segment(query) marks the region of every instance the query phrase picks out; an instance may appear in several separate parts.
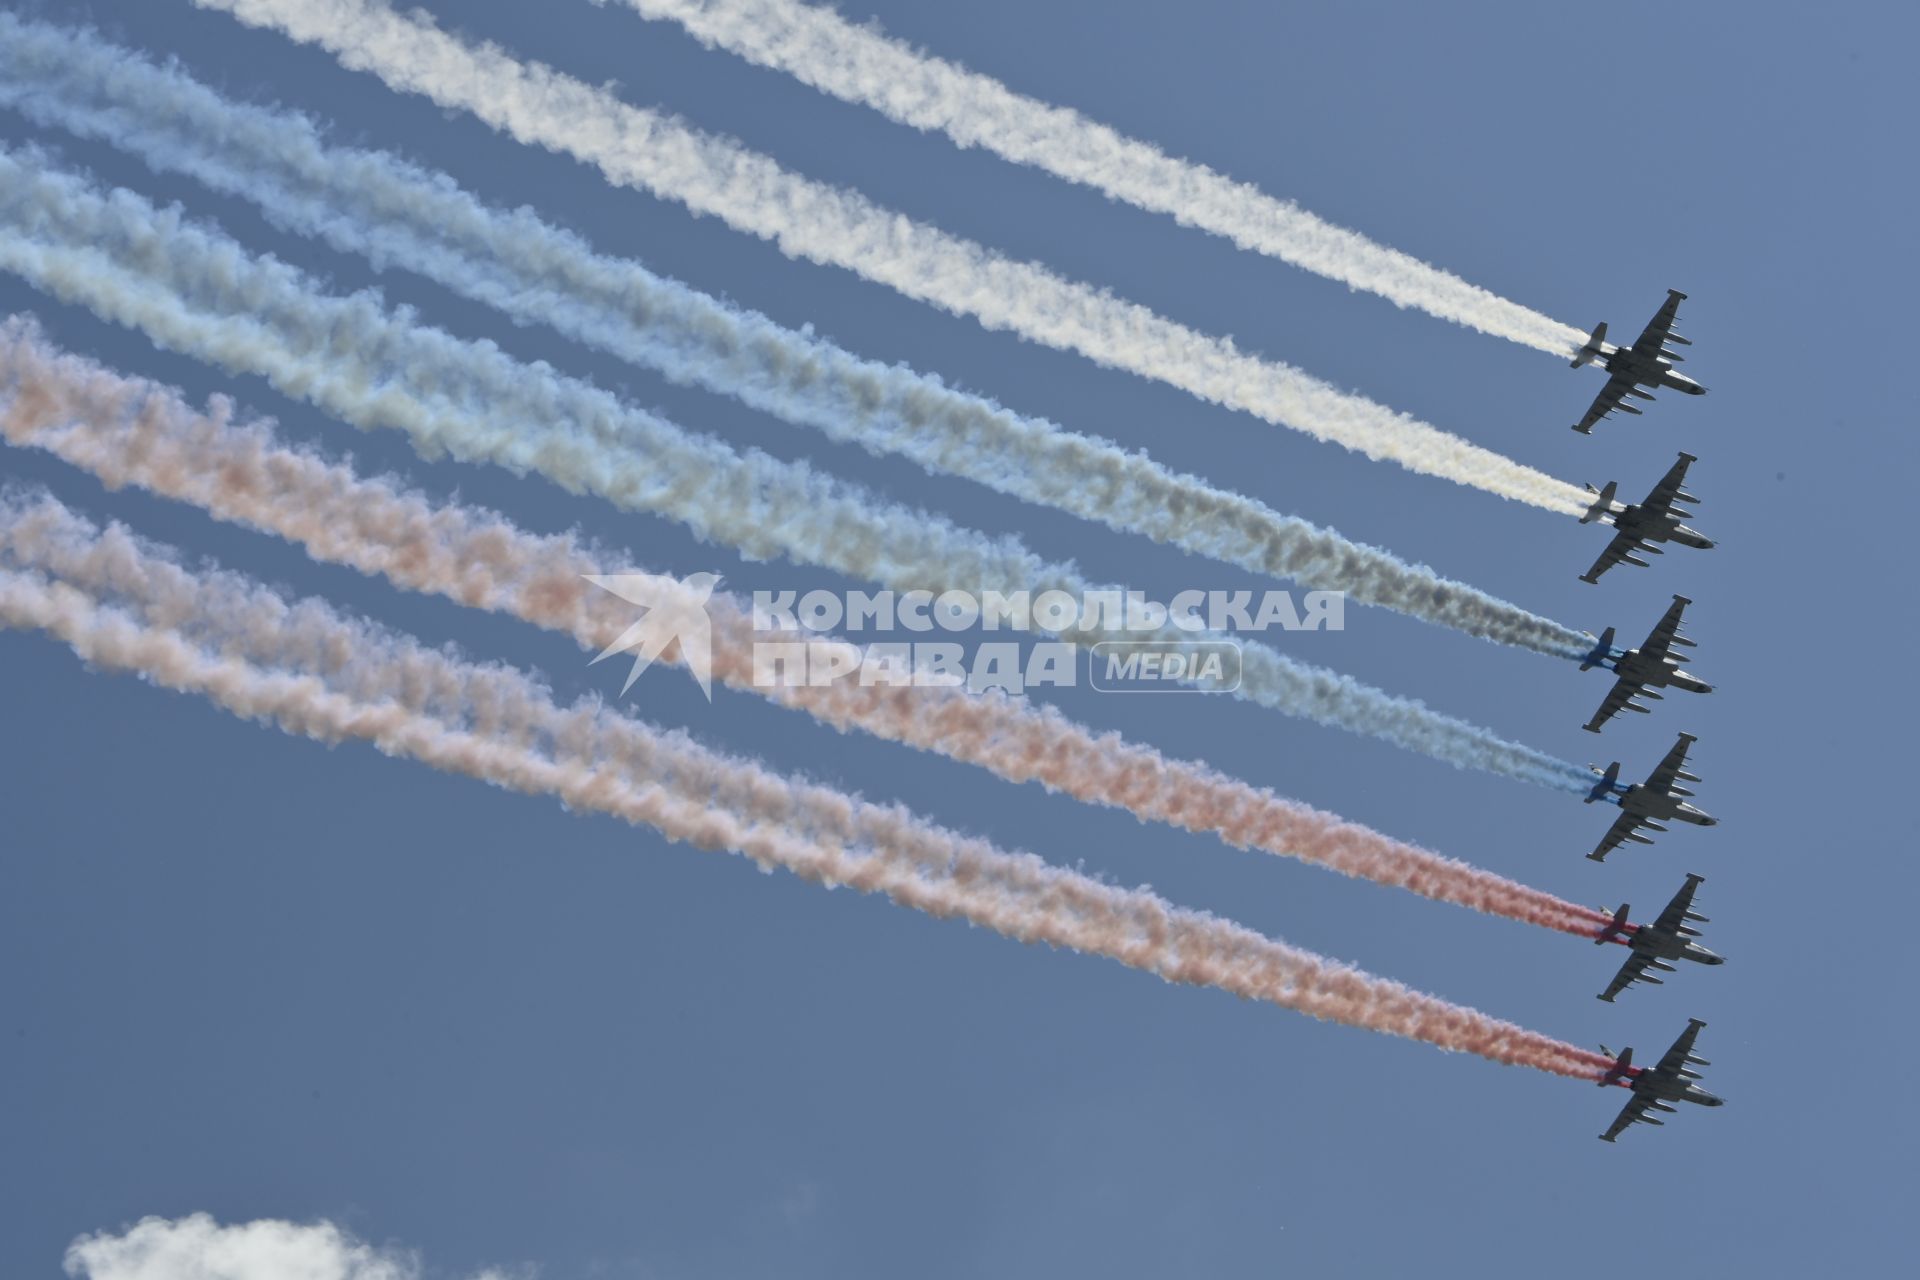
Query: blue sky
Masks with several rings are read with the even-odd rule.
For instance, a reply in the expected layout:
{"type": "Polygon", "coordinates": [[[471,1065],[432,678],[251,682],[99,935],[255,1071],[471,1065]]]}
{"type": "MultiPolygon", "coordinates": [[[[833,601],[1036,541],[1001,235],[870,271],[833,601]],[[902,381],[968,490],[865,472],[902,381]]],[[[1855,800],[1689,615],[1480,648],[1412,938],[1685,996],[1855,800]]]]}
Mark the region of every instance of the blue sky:
{"type": "MultiPolygon", "coordinates": [[[[528,1262],[547,1276],[1150,1274],[1304,1266],[1354,1273],[1618,1272],[1624,1255],[1712,1274],[1893,1264],[1913,1191],[1910,1001],[1912,609],[1903,592],[1916,399],[1908,379],[1913,11],[1900,5],[1615,7],[1022,3],[850,5],[900,36],[1234,175],[1574,324],[1635,332],[1672,285],[1707,399],[1671,397],[1584,440],[1566,429],[1600,382],[1549,357],[1435,321],[819,95],[608,5],[428,4],[451,23],[768,151],[787,165],[1288,361],[1562,477],[1645,491],[1680,448],[1698,454],[1699,526],[1722,545],[1578,583],[1603,536],[1590,527],[1386,466],[932,310],[523,148],[267,33],[174,1],[62,6],[240,96],[312,110],[349,140],[402,150],[692,284],[1156,456],[1580,626],[1642,636],[1674,590],[1693,596],[1698,671],[1721,691],[1583,735],[1606,683],[1563,664],[1356,606],[1343,633],[1290,637],[1296,652],[1563,755],[1647,769],[1679,728],[1699,733],[1700,802],[1724,820],[1596,866],[1583,860],[1607,813],[1238,703],[1064,694],[1073,714],[1585,902],[1656,907],[1694,870],[1724,967],[1596,1003],[1618,953],[1162,830],[811,722],[662,672],[635,687],[641,712],[721,744],[1197,906],[1568,1039],[1658,1051],[1694,1015],[1724,1108],[1595,1143],[1622,1095],[1231,1000],[812,886],[348,746],[330,751],[80,664],[43,637],[0,633],[0,1033],[1,1267],[45,1275],[72,1236],[152,1213],[333,1220],[370,1239],[408,1242],[448,1274],[528,1262]]],[[[505,321],[400,271],[378,281],[434,322],[593,378],[689,426],[797,457],[1144,588],[1259,585],[1221,568],[850,448],[505,321]]],[[[576,524],[648,564],[790,585],[792,567],[745,564],[673,527],[480,468],[433,463],[0,279],[4,309],[37,311],[58,342],[202,395],[224,389],[304,438],[553,530],[576,524]]],[[[175,544],[426,636],[546,671],[561,693],[614,692],[624,674],[530,628],[399,593],[181,508],[100,487],[48,458],[8,451],[0,471],[175,544]]],[[[246,207],[6,116],[0,139],[42,138],[103,176],[170,200],[348,288],[376,280],[364,264],[274,232],[246,207]]]]}

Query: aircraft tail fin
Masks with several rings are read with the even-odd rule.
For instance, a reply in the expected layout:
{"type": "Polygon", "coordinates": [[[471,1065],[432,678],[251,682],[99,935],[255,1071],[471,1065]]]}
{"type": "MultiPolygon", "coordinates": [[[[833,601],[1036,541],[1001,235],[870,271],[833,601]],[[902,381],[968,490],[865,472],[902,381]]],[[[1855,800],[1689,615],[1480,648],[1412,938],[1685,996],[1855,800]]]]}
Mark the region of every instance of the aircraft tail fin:
{"type": "Polygon", "coordinates": [[[1616,788],[1621,766],[1620,762],[1616,761],[1610,764],[1591,788],[1585,800],[1588,803],[1610,797],[1616,788]]]}
{"type": "Polygon", "coordinates": [[[1615,499],[1618,481],[1610,481],[1602,488],[1596,491],[1588,484],[1588,491],[1596,495],[1586,514],[1581,517],[1581,524],[1589,523],[1611,512],[1615,499]]]}
{"type": "Polygon", "coordinates": [[[1611,656],[1613,643],[1617,628],[1609,627],[1603,631],[1590,652],[1580,665],[1581,671],[1589,670],[1611,656]]]}
{"type": "Polygon", "coordinates": [[[1618,938],[1624,938],[1630,905],[1623,903],[1613,915],[1609,923],[1601,928],[1595,939],[1596,945],[1601,945],[1618,938]]]}
{"type": "Polygon", "coordinates": [[[1577,353],[1570,367],[1579,368],[1589,363],[1603,353],[1607,330],[1607,322],[1601,321],[1594,329],[1587,342],[1577,353]]]}
{"type": "Polygon", "coordinates": [[[1603,1087],[1627,1078],[1631,1070],[1633,1051],[1631,1047],[1623,1049],[1616,1057],[1606,1046],[1601,1045],[1602,1053],[1615,1060],[1608,1068],[1598,1083],[1603,1087]]]}

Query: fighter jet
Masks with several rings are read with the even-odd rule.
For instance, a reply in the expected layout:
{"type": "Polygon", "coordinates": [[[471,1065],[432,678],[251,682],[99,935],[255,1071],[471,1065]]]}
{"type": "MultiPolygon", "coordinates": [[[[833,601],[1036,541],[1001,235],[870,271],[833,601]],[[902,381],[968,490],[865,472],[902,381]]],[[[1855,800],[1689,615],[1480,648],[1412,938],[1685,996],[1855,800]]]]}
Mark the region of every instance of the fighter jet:
{"type": "Polygon", "coordinates": [[[1589,766],[1600,777],[1585,797],[1585,803],[1604,801],[1618,805],[1623,811],[1588,858],[1602,862],[1607,854],[1626,842],[1650,844],[1654,841],[1638,832],[1643,828],[1666,831],[1660,820],[1677,820],[1700,826],[1715,826],[1718,820],[1682,799],[1694,793],[1676,784],[1681,781],[1698,782],[1700,778],[1684,771],[1688,747],[1698,738],[1684,733],[1644,783],[1625,785],[1618,782],[1620,764],[1616,760],[1603,772],[1596,766],[1589,766]]]}
{"type": "MultiPolygon", "coordinates": [[[[1722,1106],[1725,1100],[1701,1088],[1695,1083],[1701,1076],[1690,1067],[1711,1065],[1708,1061],[1692,1053],[1698,1031],[1707,1024],[1700,1019],[1689,1019],[1688,1026],[1653,1068],[1632,1067],[1632,1048],[1624,1049],[1598,1082],[1602,1088],[1611,1085],[1630,1089],[1633,1095],[1604,1134],[1599,1135],[1602,1141],[1614,1142],[1620,1133],[1636,1122],[1662,1126],[1664,1121],[1652,1118],[1647,1112],[1672,1113],[1678,1109],[1670,1104],[1680,1100],[1710,1107],[1722,1106]]],[[[1602,1052],[1614,1058],[1612,1051],[1601,1045],[1602,1052]]]]}
{"type": "Polygon", "coordinates": [[[1699,693],[1711,692],[1713,687],[1681,669],[1671,650],[1675,646],[1693,647],[1697,643],[1679,632],[1684,608],[1692,602],[1689,598],[1675,594],[1672,605],[1640,648],[1622,651],[1613,647],[1615,628],[1608,627],[1581,663],[1581,671],[1600,666],[1614,671],[1618,678],[1595,715],[1583,726],[1588,732],[1599,733],[1603,724],[1622,709],[1644,713],[1650,710],[1636,698],[1663,699],[1652,689],[1672,687],[1699,693]]]}
{"type": "Polygon", "coordinates": [[[1684,359],[1666,344],[1691,345],[1690,341],[1670,331],[1684,294],[1670,288],[1665,302],[1631,347],[1615,347],[1605,342],[1607,323],[1599,323],[1572,363],[1574,369],[1597,360],[1611,376],[1583,418],[1572,429],[1589,435],[1594,425],[1617,410],[1637,415],[1643,411],[1624,402],[1628,396],[1651,401],[1655,396],[1641,388],[1671,388],[1692,395],[1705,395],[1706,388],[1673,368],[1684,359]]]}
{"type": "Polygon", "coordinates": [[[1701,500],[1683,490],[1687,469],[1696,456],[1682,452],[1675,463],[1642,504],[1628,505],[1615,502],[1617,482],[1608,482],[1600,491],[1586,486],[1597,497],[1580,521],[1587,524],[1597,519],[1614,526],[1617,532],[1591,568],[1580,579],[1596,585],[1600,576],[1615,564],[1623,562],[1644,567],[1650,563],[1632,553],[1643,550],[1657,555],[1664,552],[1651,544],[1671,542],[1702,549],[1710,549],[1716,544],[1681,522],[1693,514],[1673,504],[1701,500]]]}
{"type": "Polygon", "coordinates": [[[1618,993],[1638,981],[1660,986],[1663,980],[1647,974],[1648,969],[1672,973],[1676,967],[1668,961],[1683,959],[1709,965],[1723,964],[1725,958],[1691,940],[1699,935],[1689,922],[1705,923],[1708,919],[1692,910],[1693,895],[1704,877],[1689,873],[1682,888],[1651,925],[1633,925],[1626,920],[1631,906],[1623,904],[1595,938],[1596,946],[1611,942],[1630,947],[1631,953],[1605,991],[1596,998],[1612,1003],[1618,993]]]}

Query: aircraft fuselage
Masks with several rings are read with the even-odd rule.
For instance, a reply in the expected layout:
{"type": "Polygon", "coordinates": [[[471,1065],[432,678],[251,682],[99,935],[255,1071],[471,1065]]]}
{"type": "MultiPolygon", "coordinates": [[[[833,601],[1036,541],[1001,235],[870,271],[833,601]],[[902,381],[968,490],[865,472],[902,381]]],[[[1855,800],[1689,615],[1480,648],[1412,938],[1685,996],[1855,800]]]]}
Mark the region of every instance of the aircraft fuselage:
{"type": "Polygon", "coordinates": [[[1691,378],[1678,372],[1671,362],[1658,357],[1642,356],[1631,347],[1616,347],[1603,353],[1597,360],[1609,373],[1622,374],[1633,379],[1635,385],[1658,388],[1668,388],[1692,395],[1704,395],[1706,388],[1691,378]]]}
{"type": "Polygon", "coordinates": [[[1642,784],[1633,784],[1616,794],[1615,801],[1624,811],[1646,819],[1659,820],[1676,820],[1700,826],[1717,825],[1717,820],[1673,793],[1652,789],[1642,784]]]}
{"type": "Polygon", "coordinates": [[[1724,957],[1676,932],[1655,929],[1651,926],[1642,926],[1622,942],[1632,950],[1654,960],[1665,961],[1682,959],[1709,965],[1724,964],[1724,957]]]}
{"type": "MultiPolygon", "coordinates": [[[[1650,1069],[1633,1076],[1631,1082],[1615,1081],[1620,1087],[1624,1087],[1641,1096],[1649,1096],[1661,1104],[1681,1101],[1712,1107],[1723,1105],[1724,1099],[1700,1087],[1690,1077],[1695,1073],[1685,1070],[1665,1077],[1650,1069]]],[[[1659,1110],[1672,1110],[1666,1106],[1659,1106],[1659,1110]]]]}
{"type": "Polygon", "coordinates": [[[1699,549],[1711,549],[1714,543],[1686,525],[1672,513],[1653,510],[1635,503],[1613,513],[1609,522],[1618,530],[1643,543],[1657,543],[1672,542],[1699,549]]]}
{"type": "Polygon", "coordinates": [[[1610,663],[1610,669],[1619,675],[1647,687],[1671,687],[1693,692],[1712,692],[1712,687],[1679,667],[1672,661],[1647,654],[1638,648],[1617,656],[1610,663]]]}

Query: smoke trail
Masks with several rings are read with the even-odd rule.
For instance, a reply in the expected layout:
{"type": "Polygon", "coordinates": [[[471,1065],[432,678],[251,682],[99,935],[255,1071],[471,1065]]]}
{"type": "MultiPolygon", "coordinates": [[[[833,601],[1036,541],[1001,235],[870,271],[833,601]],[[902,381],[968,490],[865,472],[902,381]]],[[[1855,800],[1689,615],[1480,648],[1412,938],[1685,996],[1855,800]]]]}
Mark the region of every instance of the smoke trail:
{"type": "Polygon", "coordinates": [[[1588,505],[1579,489],[1357,395],[1344,393],[1290,366],[1257,358],[1085,284],[1063,280],[1038,265],[1011,261],[977,245],[879,207],[858,194],[789,174],[771,159],[655,111],[629,106],[610,94],[541,65],[520,63],[494,46],[470,46],[438,30],[422,15],[403,16],[367,0],[194,0],[333,51],[346,67],[373,72],[394,89],[421,93],[444,107],[467,109],[497,130],[597,166],[612,183],[639,188],[771,241],[790,256],[846,268],[911,297],[1033,340],[1184,389],[1192,394],[1408,468],[1573,516],[1588,505]]]}
{"type": "Polygon", "coordinates": [[[945,133],[961,148],[977,146],[1152,212],[1163,213],[1252,250],[1465,326],[1557,355],[1577,350],[1586,334],[1455,276],[1191,161],[1180,160],[1072,111],[1018,94],[991,78],[886,37],[874,25],[856,26],[831,9],[784,0],[625,0],[645,18],[674,20],[707,47],[719,47],[759,65],[776,68],[829,95],[876,109],[899,124],[945,133]]]}
{"type": "MultiPolygon", "coordinates": [[[[797,464],[734,450],[625,405],[589,384],[509,359],[490,344],[465,342],[387,312],[375,291],[331,298],[304,275],[270,258],[253,258],[230,239],[120,189],[103,198],[85,182],[46,167],[37,156],[0,154],[0,221],[16,232],[0,239],[0,267],[115,321],[140,327],[155,342],[267,379],[360,427],[400,427],[420,450],[542,474],[565,488],[685,522],[700,535],[764,559],[779,553],[899,589],[1066,593],[1078,598],[1121,589],[1091,586],[1069,565],[1045,563],[1012,539],[996,539],[884,501],[797,464]]],[[[1481,768],[1567,791],[1585,790],[1588,775],[1564,761],[1322,668],[1300,664],[1255,641],[1242,641],[1243,678],[1233,694],[1261,705],[1380,737],[1462,767],[1481,768]]],[[[1153,633],[1125,630],[1121,622],[1089,609],[1052,634],[1077,645],[1108,638],[1155,639],[1189,652],[1205,639],[1169,623],[1153,633]]]]}
{"type": "Polygon", "coordinates": [[[382,152],[330,147],[306,117],[231,102],[183,73],[84,34],[0,15],[0,101],[40,121],[132,149],[154,166],[186,172],[221,192],[253,201],[278,225],[387,265],[400,264],[524,321],[542,322],[573,339],[874,451],[901,454],[920,464],[1258,573],[1282,576],[1494,640],[1560,656],[1585,654],[1585,635],[1399,558],[1163,467],[1146,456],[1021,415],[902,367],[862,359],[808,332],[797,332],[652,273],[637,262],[604,256],[525,209],[506,213],[484,206],[444,174],[425,171],[382,152]]]}
{"type": "MultiPolygon", "coordinates": [[[[13,444],[42,447],[118,487],[131,484],[199,505],[216,516],[298,541],[314,556],[571,635],[590,652],[612,643],[629,620],[613,596],[586,588],[585,577],[629,559],[565,536],[536,538],[496,514],[455,504],[436,504],[388,479],[362,479],[348,467],[278,443],[267,424],[234,424],[224,401],[199,415],[173,391],[50,349],[30,326],[16,319],[0,327],[0,435],[13,444]]],[[[843,682],[799,687],[755,681],[751,614],[744,602],[717,593],[704,604],[713,630],[712,674],[725,684],[798,708],[840,728],[855,728],[984,767],[1011,782],[1037,781],[1085,801],[1125,808],[1140,818],[1216,835],[1235,847],[1256,848],[1520,921],[1590,937],[1606,915],[1292,802],[1192,762],[1168,760],[1149,748],[1101,735],[1027,701],[953,686],[906,688],[843,682]]],[[[680,584],[661,576],[655,594],[670,608],[680,584]]],[[[858,670],[858,656],[816,668],[858,670]]],[[[845,643],[823,637],[810,642],[824,650],[845,643]]]]}
{"type": "Polygon", "coordinates": [[[830,886],[845,885],[941,916],[956,916],[1015,938],[1099,954],[1178,982],[1213,987],[1320,1017],[1567,1076],[1591,1080],[1605,1060],[1590,1052],[1280,943],[1213,916],[1178,908],[1143,890],[1124,890],[920,821],[905,812],[793,780],[607,711],[592,700],[563,710],[540,685],[514,671],[465,663],[336,615],[315,600],[292,605],[255,587],[258,604],[239,625],[226,611],[245,586],[218,574],[197,589],[184,569],[178,578],[141,578],[150,597],[134,612],[109,606],[71,586],[17,571],[0,572],[0,625],[48,631],[96,666],[136,672],[162,687],[203,694],[235,713],[323,741],[366,739],[385,752],[645,825],[702,848],[728,848],[830,886]],[[306,656],[315,671],[268,669],[230,649],[237,645],[306,656]],[[141,619],[150,610],[223,636],[231,651],[217,652],[181,630],[141,619]]]}

